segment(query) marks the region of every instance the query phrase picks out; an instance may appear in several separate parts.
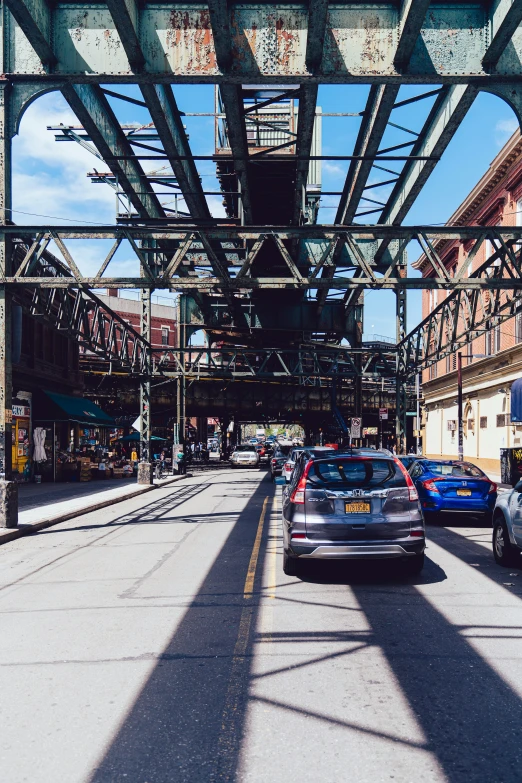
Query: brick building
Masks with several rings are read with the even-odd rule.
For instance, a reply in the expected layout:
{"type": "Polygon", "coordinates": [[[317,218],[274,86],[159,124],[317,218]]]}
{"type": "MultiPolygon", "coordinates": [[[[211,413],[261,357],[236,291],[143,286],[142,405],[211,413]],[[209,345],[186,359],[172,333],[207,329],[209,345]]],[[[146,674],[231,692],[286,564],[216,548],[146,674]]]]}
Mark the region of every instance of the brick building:
{"type": "MultiPolygon", "coordinates": [[[[178,338],[177,323],[177,308],[174,301],[163,297],[165,304],[158,303],[153,300],[152,305],[151,325],[152,335],[151,341],[153,346],[176,347],[178,338]]],[[[106,295],[99,295],[100,299],[112,310],[129,323],[136,331],[140,332],[140,321],[141,305],[140,300],[121,297],[117,289],[109,289],[106,295]]]]}
{"type": "MultiPolygon", "coordinates": [[[[496,476],[500,471],[500,448],[522,445],[522,427],[510,423],[510,384],[522,375],[522,312],[500,324],[494,324],[468,344],[462,354],[474,354],[473,358],[463,358],[463,384],[464,456],[496,476]]],[[[491,163],[489,168],[464,201],[448,221],[448,225],[503,225],[507,226],[522,225],[522,138],[518,129],[491,163]]],[[[425,405],[423,436],[424,454],[446,458],[455,458],[458,452],[457,415],[456,397],[457,391],[457,354],[451,354],[423,372],[422,380],[425,405]]],[[[450,275],[464,262],[473,245],[473,241],[443,240],[436,245],[436,249],[450,275]]],[[[423,318],[433,311],[447,295],[446,291],[424,290],[422,302],[423,318]]],[[[485,262],[494,252],[491,242],[485,241],[473,261],[470,272],[485,262]]],[[[435,273],[423,254],[412,266],[428,277],[435,273]]]]}

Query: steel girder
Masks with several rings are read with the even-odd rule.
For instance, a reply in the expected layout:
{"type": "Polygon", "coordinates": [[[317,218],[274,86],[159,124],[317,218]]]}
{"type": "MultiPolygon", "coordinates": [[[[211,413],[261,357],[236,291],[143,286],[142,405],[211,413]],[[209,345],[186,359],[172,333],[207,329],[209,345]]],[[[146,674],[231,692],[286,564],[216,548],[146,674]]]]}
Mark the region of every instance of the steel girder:
{"type": "MultiPolygon", "coordinates": [[[[443,302],[398,344],[398,372],[404,378],[427,368],[464,347],[477,337],[487,332],[522,311],[522,255],[519,242],[502,236],[496,231],[497,236],[491,240],[496,251],[467,279],[466,287],[452,291],[443,302]],[[470,285],[472,281],[482,281],[482,287],[470,285]],[[507,284],[501,288],[496,284],[500,280],[507,284]]],[[[483,240],[479,237],[452,279],[458,282],[463,278],[483,240]]]]}
{"type": "Polygon", "coordinates": [[[159,201],[153,192],[138,160],[133,157],[133,150],[102,91],[98,86],[85,84],[65,84],[62,89],[62,93],[94,143],[113,174],[117,177],[119,185],[127,196],[140,217],[145,218],[165,217],[165,213],[159,201]]]}
{"type": "Polygon", "coordinates": [[[42,244],[52,239],[59,246],[70,277],[35,276],[27,259],[15,268],[13,275],[5,279],[5,284],[34,287],[143,288],[201,292],[241,292],[254,289],[289,289],[319,291],[326,289],[345,293],[367,289],[411,289],[478,290],[519,288],[522,283],[518,270],[518,263],[509,247],[522,239],[522,227],[456,227],[352,226],[348,227],[311,225],[296,227],[279,227],[267,235],[265,227],[206,227],[189,226],[185,229],[150,227],[56,227],[42,231],[41,227],[4,226],[4,232],[13,238],[15,249],[19,240],[26,246],[31,240],[32,254],[37,253],[42,244]],[[467,273],[467,266],[455,277],[450,277],[434,245],[441,239],[476,239],[478,247],[486,238],[502,245],[497,254],[508,274],[489,277],[467,273]],[[127,242],[146,273],[140,277],[109,277],[107,271],[115,252],[113,247],[103,262],[97,277],[84,276],[70,251],[71,239],[109,239],[127,242]],[[403,258],[402,247],[412,240],[417,241],[433,271],[431,277],[403,277],[400,268],[403,258]],[[285,273],[275,277],[252,277],[251,260],[265,243],[271,243],[273,253],[279,252],[280,267],[285,273]],[[341,263],[342,275],[324,275],[324,259],[336,242],[345,245],[341,263]],[[283,240],[299,240],[299,269],[285,250],[283,240]],[[374,257],[384,242],[389,245],[393,241],[398,249],[394,254],[388,252],[378,265],[374,257]],[[162,246],[167,242],[178,247],[172,258],[166,260],[162,246]],[[216,258],[212,243],[221,243],[224,261],[216,258]],[[181,271],[191,267],[198,276],[188,276],[181,271]]]}
{"type": "Polygon", "coordinates": [[[488,9],[478,4],[432,5],[426,15],[426,0],[412,0],[399,7],[391,3],[379,5],[334,4],[326,17],[324,3],[290,5],[283,3],[229,5],[222,0],[213,0],[203,7],[186,4],[140,4],[115,0],[109,3],[51,3],[46,0],[6,0],[12,18],[7,23],[6,72],[16,79],[35,75],[43,80],[83,82],[148,82],[195,81],[262,84],[295,81],[379,83],[385,80],[422,83],[465,83],[473,79],[487,83],[521,75],[522,39],[518,32],[521,2],[498,1],[488,9]],[[310,32],[325,30],[323,38],[312,41],[310,32]]]}

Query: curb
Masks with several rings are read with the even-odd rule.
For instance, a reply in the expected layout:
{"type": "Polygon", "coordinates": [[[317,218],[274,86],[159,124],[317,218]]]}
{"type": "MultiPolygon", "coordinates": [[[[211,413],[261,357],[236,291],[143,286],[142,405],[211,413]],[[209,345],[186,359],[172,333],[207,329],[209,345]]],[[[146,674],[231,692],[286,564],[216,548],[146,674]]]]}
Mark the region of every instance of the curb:
{"type": "Polygon", "coordinates": [[[137,489],[137,490],[122,497],[110,498],[70,512],[64,513],[48,519],[32,523],[22,523],[20,526],[0,535],[0,546],[11,541],[71,519],[139,496],[155,489],[159,489],[187,478],[193,477],[192,473],[187,473],[180,476],[174,476],[161,484],[154,484],[137,489]]]}

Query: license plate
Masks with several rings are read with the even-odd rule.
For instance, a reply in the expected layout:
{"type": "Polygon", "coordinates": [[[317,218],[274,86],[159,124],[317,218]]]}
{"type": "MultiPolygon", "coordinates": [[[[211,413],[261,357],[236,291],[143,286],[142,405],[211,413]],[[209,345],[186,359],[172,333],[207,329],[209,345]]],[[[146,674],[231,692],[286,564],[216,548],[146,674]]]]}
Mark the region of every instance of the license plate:
{"type": "Polygon", "coordinates": [[[371,509],[371,505],[370,502],[345,502],[345,513],[370,513],[371,509]]]}
{"type": "Polygon", "coordinates": [[[464,496],[468,497],[472,495],[472,494],[471,490],[467,489],[457,489],[457,495],[460,496],[464,496]]]}

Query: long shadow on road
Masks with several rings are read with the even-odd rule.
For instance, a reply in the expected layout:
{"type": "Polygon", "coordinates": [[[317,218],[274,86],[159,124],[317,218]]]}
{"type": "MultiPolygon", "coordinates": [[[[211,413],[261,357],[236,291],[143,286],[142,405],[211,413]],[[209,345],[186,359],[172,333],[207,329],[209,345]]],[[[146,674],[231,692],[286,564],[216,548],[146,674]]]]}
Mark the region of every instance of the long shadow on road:
{"type": "MultiPolygon", "coordinates": [[[[91,783],[173,783],[209,783],[215,780],[235,780],[246,707],[252,650],[252,633],[245,632],[245,618],[249,619],[249,629],[255,629],[258,602],[256,596],[248,602],[244,599],[243,592],[264,499],[274,493],[269,482],[261,482],[244,511],[237,515],[237,521],[173,636],[104,757],[91,777],[91,783]],[[244,641],[238,655],[238,641],[241,637],[244,641]]],[[[262,572],[264,547],[262,545],[257,566],[257,579],[262,572]]],[[[264,538],[268,528],[265,520],[264,538]]]]}

